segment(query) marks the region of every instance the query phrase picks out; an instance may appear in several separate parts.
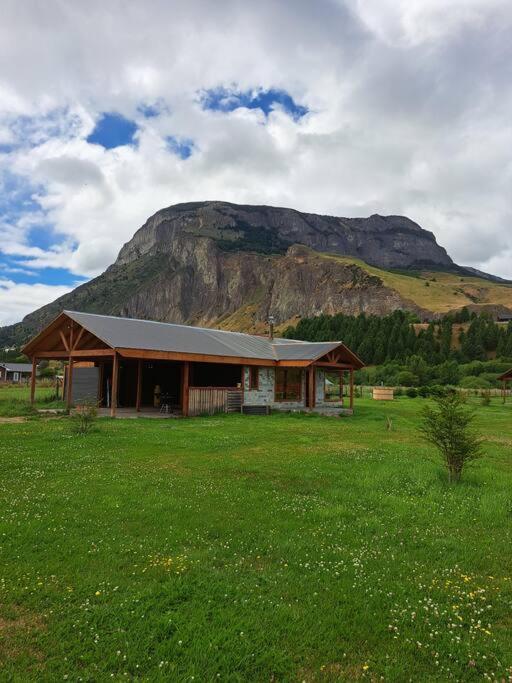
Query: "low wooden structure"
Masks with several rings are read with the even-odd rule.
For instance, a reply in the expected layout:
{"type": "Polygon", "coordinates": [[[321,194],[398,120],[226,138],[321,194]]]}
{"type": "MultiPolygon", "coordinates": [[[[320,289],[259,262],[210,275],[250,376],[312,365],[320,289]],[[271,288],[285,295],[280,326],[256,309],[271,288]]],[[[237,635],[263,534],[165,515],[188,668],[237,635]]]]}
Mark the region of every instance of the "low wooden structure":
{"type": "Polygon", "coordinates": [[[394,389],[386,387],[373,387],[373,400],[394,400],[394,389]]]}
{"type": "Polygon", "coordinates": [[[505,402],[506,401],[508,385],[512,380],[512,368],[506,372],[499,377],[498,378],[502,383],[502,394],[503,402],[505,402]]]}
{"type": "MultiPolygon", "coordinates": [[[[339,405],[352,412],[354,397],[354,371],[364,366],[359,358],[341,342],[319,342],[315,343],[255,336],[247,334],[70,311],[64,311],[24,347],[24,353],[32,359],[32,369],[40,359],[53,359],[67,362],[65,395],[68,409],[80,400],[77,387],[88,384],[82,378],[74,380],[75,370],[94,376],[95,399],[99,407],[109,407],[111,416],[116,416],[117,407],[131,407],[138,412],[144,407],[157,409],[164,403],[166,410],[185,416],[222,411],[240,410],[243,405],[265,406],[283,410],[311,409],[324,404],[324,385],[326,373],[348,373],[349,399],[345,407],[342,396],[339,405]]],[[[35,370],[31,382],[31,402],[35,393],[35,370]]]]}

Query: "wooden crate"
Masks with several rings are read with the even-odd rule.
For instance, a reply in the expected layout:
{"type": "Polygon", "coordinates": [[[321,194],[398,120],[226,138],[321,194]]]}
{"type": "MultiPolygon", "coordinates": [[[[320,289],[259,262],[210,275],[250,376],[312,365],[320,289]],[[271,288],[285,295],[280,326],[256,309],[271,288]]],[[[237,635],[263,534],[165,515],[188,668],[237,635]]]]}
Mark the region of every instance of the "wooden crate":
{"type": "Polygon", "coordinates": [[[386,387],[373,387],[373,400],[394,400],[394,389],[386,387]]]}

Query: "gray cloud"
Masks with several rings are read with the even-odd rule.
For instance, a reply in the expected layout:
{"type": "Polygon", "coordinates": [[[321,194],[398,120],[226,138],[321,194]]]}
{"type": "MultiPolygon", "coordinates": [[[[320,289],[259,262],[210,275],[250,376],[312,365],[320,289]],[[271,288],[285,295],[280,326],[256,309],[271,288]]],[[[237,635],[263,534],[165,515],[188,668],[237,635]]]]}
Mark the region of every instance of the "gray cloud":
{"type": "MultiPolygon", "coordinates": [[[[512,278],[512,233],[510,226],[512,122],[512,41],[512,7],[503,0],[455,0],[448,5],[440,0],[361,0],[357,2],[296,0],[249,2],[196,0],[179,1],[56,3],[5,1],[0,31],[0,130],[22,132],[21,115],[31,122],[31,144],[0,158],[0,173],[9,171],[39,189],[36,202],[65,245],[34,256],[35,265],[65,265],[78,274],[93,275],[105,267],[150,213],[175,202],[210,198],[285,205],[308,211],[344,215],[403,212],[434,233],[456,261],[512,278]],[[278,109],[266,119],[256,111],[215,112],[202,110],[198,95],[205,89],[234,85],[239,89],[282,88],[311,111],[297,122],[278,109]],[[132,148],[98,149],[84,141],[100,112],[116,111],[139,122],[138,145],[132,148]],[[166,135],[194,141],[194,153],[185,161],[165,148],[166,135]],[[141,103],[159,102],[160,116],[144,119],[140,112],[141,103]],[[55,111],[67,120],[54,130],[49,124],[55,111]]],[[[13,238],[9,251],[31,253],[22,219],[8,228],[13,238]]]]}

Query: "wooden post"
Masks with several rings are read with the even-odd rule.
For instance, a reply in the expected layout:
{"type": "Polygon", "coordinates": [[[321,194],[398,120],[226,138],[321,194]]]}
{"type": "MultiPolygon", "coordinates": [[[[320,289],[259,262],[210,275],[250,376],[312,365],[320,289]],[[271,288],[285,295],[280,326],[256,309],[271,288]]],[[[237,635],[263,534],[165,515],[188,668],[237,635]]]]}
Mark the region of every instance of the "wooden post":
{"type": "Polygon", "coordinates": [[[32,372],[31,376],[30,395],[30,403],[34,405],[35,395],[36,377],[37,365],[37,361],[36,357],[32,357],[32,372]]]}
{"type": "Polygon", "coordinates": [[[104,400],[103,390],[104,380],[104,363],[100,363],[98,367],[99,368],[98,387],[98,405],[102,407],[104,400]]]}
{"type": "Polygon", "coordinates": [[[315,392],[315,375],[316,371],[315,366],[311,365],[308,369],[309,376],[308,381],[308,408],[314,408],[316,404],[315,397],[316,399],[315,392]]]}
{"type": "Polygon", "coordinates": [[[139,358],[137,368],[137,381],[136,404],[136,412],[140,412],[141,397],[142,385],[142,361],[139,358]]]}
{"type": "Polygon", "coordinates": [[[189,410],[189,381],[190,365],[189,361],[184,361],[182,365],[182,375],[181,398],[182,414],[184,417],[188,416],[189,410]]]}
{"type": "Polygon", "coordinates": [[[67,387],[66,392],[67,406],[68,412],[71,408],[72,402],[73,377],[73,359],[70,355],[67,370],[68,370],[67,375],[67,387]]]}
{"type": "Polygon", "coordinates": [[[340,370],[339,373],[340,394],[340,400],[343,406],[344,404],[344,370],[340,370]]]}
{"type": "Polygon", "coordinates": [[[118,386],[119,364],[118,356],[117,352],[114,352],[113,361],[112,381],[111,396],[111,417],[116,417],[117,402],[118,386]]]}
{"type": "Polygon", "coordinates": [[[350,409],[353,410],[354,402],[354,373],[353,368],[350,368],[350,409]]]}

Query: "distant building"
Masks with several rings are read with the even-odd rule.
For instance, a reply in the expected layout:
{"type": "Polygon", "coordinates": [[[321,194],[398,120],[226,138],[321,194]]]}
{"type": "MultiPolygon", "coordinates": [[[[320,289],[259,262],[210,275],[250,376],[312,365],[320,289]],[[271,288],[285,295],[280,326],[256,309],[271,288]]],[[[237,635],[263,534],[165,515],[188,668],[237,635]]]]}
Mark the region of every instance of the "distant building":
{"type": "Polygon", "coordinates": [[[508,322],[512,321],[512,314],[498,314],[497,317],[497,321],[500,322],[508,322]]]}
{"type": "Polygon", "coordinates": [[[24,380],[28,380],[31,376],[32,372],[32,364],[20,363],[5,362],[0,364],[0,382],[9,382],[18,383],[24,380]]]}

